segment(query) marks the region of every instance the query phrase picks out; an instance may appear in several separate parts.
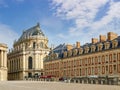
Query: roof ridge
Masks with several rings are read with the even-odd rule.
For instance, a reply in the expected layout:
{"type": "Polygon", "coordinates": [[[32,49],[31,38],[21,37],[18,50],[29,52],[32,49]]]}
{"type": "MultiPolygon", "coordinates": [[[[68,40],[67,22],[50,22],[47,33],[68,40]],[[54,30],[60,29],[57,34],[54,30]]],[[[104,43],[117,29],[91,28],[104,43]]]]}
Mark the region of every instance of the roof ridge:
{"type": "Polygon", "coordinates": [[[41,29],[40,30],[40,26],[38,22],[37,25],[34,26],[30,28],[25,30],[22,34],[20,38],[17,40],[19,40],[23,39],[27,37],[36,35],[45,36],[41,29]]]}
{"type": "MultiPolygon", "coordinates": [[[[25,32],[31,30],[37,30],[33,28],[39,27],[40,29],[40,25],[37,23],[38,24],[34,26],[25,30],[25,32]]],[[[43,31],[41,29],[38,30],[43,31]]]]}

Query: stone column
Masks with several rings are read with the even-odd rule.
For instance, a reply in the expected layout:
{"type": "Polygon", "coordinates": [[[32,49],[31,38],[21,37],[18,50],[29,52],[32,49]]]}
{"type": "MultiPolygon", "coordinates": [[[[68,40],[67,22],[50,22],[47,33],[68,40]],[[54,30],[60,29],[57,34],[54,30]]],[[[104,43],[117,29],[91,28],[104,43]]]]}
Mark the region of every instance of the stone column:
{"type": "Polygon", "coordinates": [[[43,69],[43,56],[44,56],[42,52],[41,52],[40,56],[40,60],[41,66],[40,64],[40,69],[43,69]]]}
{"type": "Polygon", "coordinates": [[[0,68],[1,66],[1,49],[0,51],[0,68]]]}
{"type": "Polygon", "coordinates": [[[25,68],[29,68],[25,66],[27,66],[26,63],[27,59],[25,62],[25,52],[23,52],[22,63],[22,67],[23,71],[22,69],[23,73],[22,78],[23,80],[25,76],[25,68]]]}
{"type": "Polygon", "coordinates": [[[3,67],[3,51],[1,49],[1,67],[3,67]]]}
{"type": "Polygon", "coordinates": [[[12,72],[12,60],[10,60],[10,72],[12,72]]]}
{"type": "Polygon", "coordinates": [[[24,71],[26,67],[24,66],[26,65],[25,62],[25,54],[23,54],[23,63],[22,61],[23,65],[23,67],[22,65],[23,69],[24,71]]]}
{"type": "Polygon", "coordinates": [[[13,73],[15,70],[15,60],[13,58],[12,68],[13,66],[13,73]]]}
{"type": "Polygon", "coordinates": [[[2,66],[5,67],[4,64],[4,58],[5,60],[4,54],[4,50],[3,53],[3,62],[2,66]]]}
{"type": "MultiPolygon", "coordinates": [[[[14,65],[13,63],[14,67],[14,72],[16,69],[16,59],[14,59],[14,65]]],[[[15,78],[15,75],[14,76],[15,78]]]]}
{"type": "Polygon", "coordinates": [[[40,68],[40,55],[38,53],[38,68],[40,68]]]}
{"type": "Polygon", "coordinates": [[[35,61],[34,68],[37,69],[38,69],[38,63],[39,65],[38,58],[38,54],[36,52],[35,54],[34,63],[35,61]]]}
{"type": "Polygon", "coordinates": [[[33,60],[34,64],[33,68],[36,69],[37,68],[36,65],[37,67],[36,63],[37,65],[36,58],[36,51],[34,54],[34,59],[33,60]]]}
{"type": "Polygon", "coordinates": [[[20,71],[22,67],[21,65],[22,61],[21,60],[22,60],[20,56],[20,62],[19,61],[20,65],[20,71]]]}
{"type": "Polygon", "coordinates": [[[4,67],[7,67],[7,52],[5,50],[4,55],[4,67]]]}
{"type": "Polygon", "coordinates": [[[11,60],[9,60],[10,72],[12,71],[11,68],[11,60]]]}
{"type": "Polygon", "coordinates": [[[41,70],[41,53],[40,51],[39,58],[39,67],[41,70]]]}

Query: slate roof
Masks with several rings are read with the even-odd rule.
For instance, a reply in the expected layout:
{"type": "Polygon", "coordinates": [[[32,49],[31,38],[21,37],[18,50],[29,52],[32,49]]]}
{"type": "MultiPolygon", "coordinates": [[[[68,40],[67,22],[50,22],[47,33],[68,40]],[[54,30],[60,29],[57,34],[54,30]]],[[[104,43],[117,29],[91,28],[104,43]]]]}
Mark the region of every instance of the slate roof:
{"type": "Polygon", "coordinates": [[[67,48],[65,43],[63,44],[61,44],[54,48],[50,53],[50,54],[53,53],[58,53],[59,54],[65,52],[63,51],[67,51],[67,48]]]}
{"type": "MultiPolygon", "coordinates": [[[[59,58],[63,58],[63,52],[68,50],[67,49],[67,48],[65,44],[60,44],[60,45],[53,49],[52,52],[54,53],[58,53],[59,57],[58,55],[59,58]]],[[[96,45],[102,43],[103,44],[102,51],[106,50],[105,49],[105,45],[104,44],[105,42],[109,42],[110,44],[109,50],[110,49],[112,49],[112,40],[107,40],[103,42],[94,43],[96,44],[88,43],[87,43],[81,46],[82,49],[83,47],[83,55],[84,53],[84,49],[87,45],[89,47],[92,45],[98,46],[96,45]]],[[[120,48],[120,36],[119,36],[113,40],[117,40],[118,41],[118,45],[117,48],[120,48]]],[[[95,52],[99,52],[97,50],[97,46],[95,49],[95,52]]],[[[92,53],[90,52],[91,48],[90,47],[88,52],[88,53],[92,53]]],[[[71,50],[77,49],[79,49],[75,47],[71,50]]],[[[51,54],[51,53],[50,52],[50,54],[51,54]]]]}
{"type": "Polygon", "coordinates": [[[23,33],[19,39],[20,40],[22,40],[28,37],[33,36],[39,35],[40,36],[45,36],[41,29],[40,28],[39,22],[37,25],[28,29],[24,31],[23,32],[23,33]]]}

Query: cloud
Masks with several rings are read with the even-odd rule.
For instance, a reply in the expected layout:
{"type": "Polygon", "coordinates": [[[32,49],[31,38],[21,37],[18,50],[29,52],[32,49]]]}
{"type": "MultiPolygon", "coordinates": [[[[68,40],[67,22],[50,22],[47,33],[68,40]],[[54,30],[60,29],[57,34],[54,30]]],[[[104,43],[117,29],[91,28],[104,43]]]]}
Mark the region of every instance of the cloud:
{"type": "MultiPolygon", "coordinates": [[[[55,10],[55,13],[54,13],[56,16],[66,20],[73,20],[75,25],[70,27],[69,26],[68,33],[67,37],[74,38],[82,36],[81,41],[84,38],[91,38],[100,34],[105,34],[110,31],[112,31],[118,33],[119,33],[120,23],[120,14],[119,9],[120,11],[120,1],[112,0],[71,0],[52,0],[53,9],[55,10]],[[107,8],[109,9],[104,12],[100,11],[102,12],[98,13],[101,9],[103,7],[104,7],[103,9],[107,8]],[[102,17],[96,18],[100,15],[101,13],[102,17]],[[97,18],[98,20],[94,20],[97,18]]],[[[66,35],[62,34],[61,34],[58,36],[65,38],[66,35]]]]}
{"type": "Polygon", "coordinates": [[[14,40],[18,38],[18,34],[12,30],[10,26],[3,24],[0,23],[0,43],[4,43],[7,44],[9,48],[12,48],[13,42],[14,40]]]}
{"type": "Polygon", "coordinates": [[[57,35],[58,37],[66,39],[68,38],[65,36],[61,33],[57,35]]]}
{"type": "MultiPolygon", "coordinates": [[[[64,28],[63,27],[63,25],[61,21],[56,18],[52,17],[43,17],[40,21],[41,24],[48,27],[50,29],[54,29],[52,30],[56,29],[57,28],[56,27],[60,29],[64,28]]],[[[56,31],[57,31],[58,30],[56,30],[56,31]]]]}
{"type": "Polygon", "coordinates": [[[108,24],[113,20],[116,18],[120,19],[120,12],[117,10],[120,10],[120,6],[119,8],[120,2],[116,3],[112,2],[110,6],[109,11],[108,10],[107,15],[104,16],[100,21],[96,22],[94,22],[92,27],[95,26],[97,26],[97,28],[104,26],[102,25],[107,25],[108,24]]]}

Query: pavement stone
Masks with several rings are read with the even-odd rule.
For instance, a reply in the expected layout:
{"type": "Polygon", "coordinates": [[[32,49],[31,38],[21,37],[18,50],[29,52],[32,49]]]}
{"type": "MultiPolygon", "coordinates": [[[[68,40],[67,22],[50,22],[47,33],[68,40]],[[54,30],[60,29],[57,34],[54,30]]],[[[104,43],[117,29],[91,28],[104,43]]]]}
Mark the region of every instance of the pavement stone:
{"type": "Polygon", "coordinates": [[[71,83],[57,82],[53,82],[37,81],[1,81],[0,84],[0,90],[120,90],[120,86],[112,85],[103,85],[89,84],[85,84],[71,83]]]}

